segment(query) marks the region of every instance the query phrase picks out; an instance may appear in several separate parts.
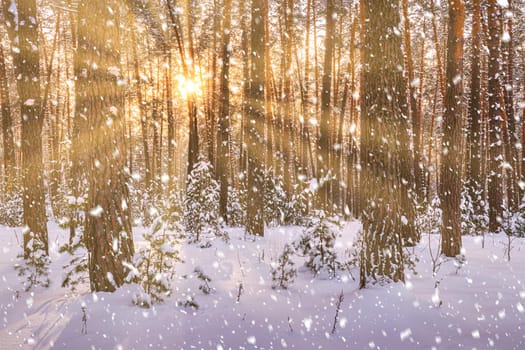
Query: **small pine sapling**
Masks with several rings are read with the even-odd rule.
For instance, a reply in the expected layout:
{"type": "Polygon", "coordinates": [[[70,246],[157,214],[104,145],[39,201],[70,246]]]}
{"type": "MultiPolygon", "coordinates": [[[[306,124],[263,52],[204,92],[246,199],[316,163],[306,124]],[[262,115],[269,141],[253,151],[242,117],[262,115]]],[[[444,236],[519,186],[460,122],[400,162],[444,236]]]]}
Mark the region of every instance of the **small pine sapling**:
{"type": "MultiPolygon", "coordinates": [[[[227,233],[222,228],[223,223],[218,211],[220,190],[219,185],[213,176],[212,165],[208,162],[200,160],[194,167],[188,177],[188,184],[185,202],[185,213],[184,220],[188,241],[191,243],[200,243],[202,239],[210,239],[214,237],[220,237],[226,240],[228,239],[227,233]]],[[[210,247],[209,241],[201,245],[203,247],[210,247]]]]}
{"type": "Polygon", "coordinates": [[[83,304],[81,308],[82,314],[82,324],[81,333],[85,335],[86,333],[87,335],[87,319],[88,321],[87,312],[87,308],[85,304],[83,304]]]}
{"type": "Polygon", "coordinates": [[[416,225],[420,228],[421,232],[426,233],[428,237],[428,243],[429,255],[431,260],[433,277],[436,277],[438,271],[444,261],[442,256],[441,247],[441,238],[440,231],[442,220],[442,211],[440,208],[440,200],[436,196],[424,209],[418,216],[416,220],[416,225]],[[434,237],[438,237],[437,247],[434,250],[432,239],[434,237]]]}
{"type": "Polygon", "coordinates": [[[205,294],[207,295],[211,293],[212,289],[209,284],[211,282],[211,278],[203,272],[201,268],[197,266],[194,270],[194,274],[195,273],[197,278],[202,282],[199,286],[199,290],[200,290],[205,294]]]}
{"type": "Polygon", "coordinates": [[[133,265],[126,264],[130,271],[127,277],[128,282],[136,283],[140,285],[144,293],[138,293],[134,298],[133,302],[137,305],[143,307],[150,307],[154,303],[159,303],[164,301],[165,297],[170,297],[172,290],[172,283],[174,276],[174,269],[175,263],[181,261],[178,250],[176,248],[177,240],[175,234],[168,232],[167,227],[168,223],[160,216],[153,221],[151,234],[144,234],[144,238],[147,244],[135,254],[133,265]]]}
{"type": "Polygon", "coordinates": [[[305,264],[316,276],[322,271],[326,271],[331,278],[335,277],[337,270],[340,265],[335,250],[335,244],[337,233],[336,226],[336,222],[328,219],[323,211],[314,211],[314,213],[309,219],[305,230],[299,241],[295,242],[295,249],[308,259],[305,264]]]}
{"type": "MultiPolygon", "coordinates": [[[[26,277],[24,284],[24,288],[26,292],[37,286],[41,286],[47,288],[50,284],[49,271],[50,259],[45,250],[45,245],[39,238],[32,235],[27,244],[27,248],[29,251],[29,255],[24,260],[23,264],[16,264],[14,268],[18,271],[18,275],[26,277]]],[[[24,258],[21,254],[18,258],[24,258]]]]}
{"type": "Polygon", "coordinates": [[[511,252],[513,248],[513,243],[516,238],[525,236],[525,202],[522,202],[517,210],[513,212],[508,209],[504,211],[502,226],[502,231],[507,235],[507,241],[505,245],[505,254],[508,261],[512,260],[511,259],[511,252]]]}
{"type": "Polygon", "coordinates": [[[277,263],[274,263],[271,270],[272,278],[273,283],[272,288],[287,289],[288,286],[293,283],[295,278],[297,274],[297,271],[294,267],[294,263],[291,258],[294,252],[293,248],[288,244],[286,244],[283,251],[279,257],[277,263]]]}
{"type": "Polygon", "coordinates": [[[264,194],[263,192],[264,200],[264,220],[267,225],[276,225],[284,223],[287,200],[287,195],[284,189],[283,180],[282,176],[274,176],[271,169],[269,169],[264,171],[264,194]]]}
{"type": "Polygon", "coordinates": [[[71,257],[68,263],[63,266],[64,272],[64,276],[62,280],[62,287],[67,287],[74,291],[76,291],[79,285],[89,283],[88,266],[88,254],[85,245],[82,230],[76,230],[74,235],[70,240],[70,242],[60,247],[59,252],[62,253],[68,253],[71,257]]]}
{"type": "Polygon", "coordinates": [[[476,201],[472,197],[467,187],[465,187],[461,194],[461,200],[460,204],[461,214],[461,226],[463,235],[482,235],[484,239],[485,232],[488,230],[488,209],[487,204],[483,199],[482,189],[474,194],[476,201]]]}
{"type": "Polygon", "coordinates": [[[244,221],[246,213],[246,189],[242,188],[238,189],[230,186],[228,189],[227,215],[227,222],[229,226],[234,227],[239,227],[243,226],[244,221]]]}
{"type": "Polygon", "coordinates": [[[311,205],[312,199],[313,197],[311,192],[310,192],[306,182],[300,182],[294,185],[294,192],[290,195],[290,199],[286,203],[285,207],[284,224],[289,225],[305,225],[308,213],[308,209],[311,205]]]}
{"type": "Polygon", "coordinates": [[[196,301],[193,296],[189,296],[184,302],[179,302],[176,304],[185,307],[189,307],[195,309],[196,311],[199,307],[198,303],[196,301]]]}

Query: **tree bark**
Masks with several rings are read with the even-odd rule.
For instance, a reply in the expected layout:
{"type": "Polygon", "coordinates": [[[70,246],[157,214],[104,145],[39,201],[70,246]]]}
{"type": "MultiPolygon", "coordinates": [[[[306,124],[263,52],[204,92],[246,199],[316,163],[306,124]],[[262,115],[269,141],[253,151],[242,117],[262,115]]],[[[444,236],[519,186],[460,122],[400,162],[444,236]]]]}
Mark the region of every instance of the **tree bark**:
{"type": "Polygon", "coordinates": [[[500,36],[501,20],[501,12],[496,0],[488,0],[488,48],[489,52],[488,73],[488,91],[489,107],[488,111],[489,117],[489,169],[488,190],[489,212],[489,230],[494,233],[500,230],[503,213],[503,177],[501,165],[503,161],[502,114],[502,107],[500,104],[500,93],[501,85],[499,79],[501,72],[500,66],[501,54],[500,36]]]}
{"type": "Polygon", "coordinates": [[[449,24],[447,50],[445,110],[443,123],[442,160],[440,171],[440,185],[439,192],[442,210],[442,225],[441,229],[442,237],[441,245],[443,254],[450,257],[460,254],[461,244],[461,220],[460,197],[462,188],[461,177],[462,155],[462,110],[461,106],[463,90],[462,78],[463,70],[463,36],[465,11],[463,0],[449,0],[449,24]]]}
{"type": "Polygon", "coordinates": [[[402,39],[391,31],[400,23],[399,1],[383,0],[361,0],[362,47],[361,56],[363,67],[361,81],[361,175],[360,180],[364,247],[363,248],[360,287],[364,288],[369,278],[377,280],[385,279],[396,281],[404,280],[403,234],[411,219],[405,215],[406,208],[402,205],[406,192],[403,188],[402,167],[411,165],[406,162],[405,155],[408,144],[408,136],[405,119],[407,104],[406,94],[403,94],[405,83],[403,73],[398,67],[403,64],[403,56],[401,48],[402,39]]]}
{"type": "Polygon", "coordinates": [[[16,161],[13,128],[13,122],[11,112],[11,107],[9,97],[9,83],[6,70],[5,58],[2,45],[0,43],[0,98],[1,102],[0,106],[2,121],[2,130],[4,170],[5,188],[6,193],[10,193],[13,189],[13,181],[15,180],[16,168],[16,161]]]}
{"type": "Polygon", "coordinates": [[[482,158],[481,149],[482,136],[481,105],[481,9],[480,0],[474,0],[473,6],[472,23],[471,73],[470,96],[468,110],[468,136],[467,145],[470,149],[468,153],[467,180],[467,184],[470,196],[474,203],[474,209],[478,214],[482,208],[480,202],[483,198],[484,187],[482,182],[481,161],[482,158]]]}
{"type": "Polygon", "coordinates": [[[134,251],[129,204],[129,195],[125,170],[126,162],[125,130],[122,80],[120,69],[120,56],[119,27],[117,15],[118,7],[115,2],[84,1],[79,3],[78,14],[78,41],[76,75],[77,79],[76,94],[76,104],[82,109],[78,110],[86,120],[87,134],[85,139],[75,140],[87,146],[88,158],[87,169],[89,185],[88,202],[88,213],[86,213],[86,233],[89,256],[89,270],[91,291],[113,291],[124,283],[126,272],[124,264],[131,261],[134,251]]]}
{"type": "Polygon", "coordinates": [[[20,102],[22,133],[21,137],[23,198],[24,224],[29,228],[24,234],[24,257],[28,257],[32,249],[28,244],[32,238],[37,239],[42,243],[47,255],[48,249],[47,217],[45,210],[45,201],[42,142],[43,116],[40,83],[40,61],[38,32],[37,9],[36,0],[19,0],[17,5],[18,17],[19,52],[15,58],[16,75],[19,77],[17,85],[20,102]]]}
{"type": "Polygon", "coordinates": [[[265,26],[264,5],[264,0],[252,0],[251,39],[251,45],[250,49],[251,53],[250,76],[251,77],[247,111],[247,120],[244,125],[246,129],[248,153],[247,204],[247,213],[246,232],[253,235],[264,236],[263,207],[264,180],[262,173],[264,162],[264,157],[261,151],[264,147],[263,141],[265,117],[264,111],[265,63],[265,41],[264,30],[265,26]]]}
{"type": "Polygon", "coordinates": [[[331,106],[332,74],[332,67],[335,43],[335,0],[327,0],[326,25],[325,50],[322,81],[321,104],[321,110],[320,133],[318,148],[319,153],[318,162],[318,171],[317,178],[319,185],[319,197],[321,209],[331,211],[329,200],[328,185],[333,175],[329,165],[330,148],[331,106]]]}
{"type": "Polygon", "coordinates": [[[220,79],[220,88],[221,104],[218,127],[217,144],[217,173],[220,184],[219,213],[226,221],[227,218],[228,188],[229,184],[228,169],[230,161],[229,150],[230,116],[230,93],[229,89],[230,65],[230,58],[231,50],[230,46],[231,18],[232,0],[225,0],[223,10],[223,27],[222,50],[222,67],[220,79]]]}

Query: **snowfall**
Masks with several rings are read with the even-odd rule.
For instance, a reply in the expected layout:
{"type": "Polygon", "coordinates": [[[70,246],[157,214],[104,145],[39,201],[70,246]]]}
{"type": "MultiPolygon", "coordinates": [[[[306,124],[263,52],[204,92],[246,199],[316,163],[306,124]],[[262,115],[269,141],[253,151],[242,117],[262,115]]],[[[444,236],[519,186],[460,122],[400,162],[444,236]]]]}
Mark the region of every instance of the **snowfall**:
{"type": "MultiPolygon", "coordinates": [[[[437,273],[433,275],[433,261],[439,242],[439,236],[425,235],[417,246],[408,249],[417,259],[413,270],[407,271],[405,283],[377,284],[364,289],[358,289],[358,269],[340,271],[335,279],[315,277],[303,265],[305,258],[294,256],[299,275],[287,290],[272,290],[271,264],[276,261],[285,244],[297,239],[304,230],[300,227],[282,227],[268,228],[265,237],[254,240],[246,240],[242,229],[228,229],[231,239],[228,243],[216,239],[211,247],[204,249],[185,243],[179,246],[184,262],[177,263],[173,294],[163,302],[148,309],[139,307],[131,303],[136,286],[125,285],[114,293],[90,293],[87,283],[74,292],[61,286],[64,269],[70,258],[67,253],[59,253],[59,246],[68,240],[68,232],[50,221],[51,284],[49,288],[38,287],[30,292],[24,292],[23,282],[13,267],[20,261],[22,228],[0,227],[0,274],[2,286],[0,290],[0,349],[320,349],[525,349],[525,238],[511,241],[511,261],[507,259],[507,237],[503,235],[486,235],[483,248],[481,236],[463,236],[463,253],[466,258],[460,265],[456,259],[445,259],[436,265],[437,273]],[[198,289],[199,281],[192,273],[197,266],[211,278],[211,294],[205,295],[198,289]],[[180,302],[192,295],[199,309],[182,306],[180,302]],[[341,292],[344,298],[337,313],[337,305],[341,292]]],[[[357,221],[344,224],[336,245],[340,257],[350,253],[360,227],[357,221]]],[[[146,229],[134,228],[136,247],[144,243],[142,236],[146,229]]]]}

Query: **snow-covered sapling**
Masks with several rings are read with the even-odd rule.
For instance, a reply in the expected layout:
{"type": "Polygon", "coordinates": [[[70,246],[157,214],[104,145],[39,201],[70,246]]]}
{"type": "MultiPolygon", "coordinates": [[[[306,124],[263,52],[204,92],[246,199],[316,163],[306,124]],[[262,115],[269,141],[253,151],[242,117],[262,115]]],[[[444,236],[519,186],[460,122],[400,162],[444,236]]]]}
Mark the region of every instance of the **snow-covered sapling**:
{"type": "Polygon", "coordinates": [[[272,288],[287,289],[288,286],[293,283],[297,273],[296,269],[294,267],[294,263],[291,258],[292,258],[294,251],[292,247],[288,244],[286,244],[277,262],[273,264],[271,271],[273,284],[272,283],[272,288]]]}
{"type": "Polygon", "coordinates": [[[182,302],[180,301],[177,302],[177,305],[180,306],[192,308],[196,310],[200,307],[199,306],[193,296],[188,296],[188,298],[182,302]]]}
{"type": "Polygon", "coordinates": [[[471,194],[471,190],[469,187],[465,186],[461,194],[461,201],[460,205],[461,211],[461,224],[462,234],[467,235],[482,235],[482,247],[484,247],[485,239],[485,234],[488,230],[489,221],[488,214],[488,203],[483,198],[483,191],[479,188],[475,193],[471,194]]]}
{"type": "MultiPolygon", "coordinates": [[[[15,268],[18,272],[19,276],[25,276],[24,287],[25,291],[28,291],[37,286],[41,286],[47,288],[50,284],[49,271],[50,259],[46,252],[45,245],[39,238],[32,234],[25,248],[29,252],[22,264],[16,264],[15,268]]],[[[19,256],[19,258],[23,258],[23,256],[19,256]]]]}
{"type": "Polygon", "coordinates": [[[458,274],[462,267],[466,264],[467,260],[465,255],[463,254],[459,254],[455,257],[454,261],[454,265],[456,269],[455,273],[458,274]]]}
{"type": "Polygon", "coordinates": [[[307,257],[306,266],[317,275],[323,270],[327,272],[329,277],[335,277],[336,271],[340,264],[337,259],[337,255],[335,251],[335,242],[338,231],[336,228],[336,222],[328,219],[323,211],[315,211],[313,215],[309,218],[306,228],[299,240],[294,244],[296,251],[307,257]]]}
{"type": "Polygon", "coordinates": [[[272,169],[264,170],[264,220],[267,225],[276,225],[284,223],[285,214],[287,199],[287,195],[284,189],[283,180],[282,176],[274,176],[272,169]]]}
{"type": "Polygon", "coordinates": [[[197,266],[194,270],[195,273],[197,278],[202,282],[199,286],[199,290],[201,290],[206,295],[211,293],[212,289],[209,284],[211,282],[211,278],[203,272],[201,268],[197,266]]]}
{"type": "Polygon", "coordinates": [[[417,216],[416,223],[417,225],[423,233],[427,233],[428,237],[428,245],[429,253],[432,265],[432,272],[434,277],[436,276],[443,262],[441,247],[441,236],[440,232],[442,220],[442,212],[440,208],[440,200],[436,196],[424,209],[422,213],[417,216]],[[432,237],[438,237],[438,241],[437,248],[433,249],[432,237]]]}
{"type": "Polygon", "coordinates": [[[138,293],[134,298],[133,302],[142,307],[150,307],[152,303],[164,302],[164,298],[170,296],[172,291],[172,281],[174,277],[174,267],[175,263],[181,261],[178,250],[176,248],[177,241],[176,234],[167,231],[167,223],[160,217],[153,222],[152,234],[144,234],[144,238],[147,244],[144,248],[140,249],[135,255],[133,265],[127,264],[130,271],[127,277],[127,281],[139,284],[144,293],[138,293]]]}
{"type": "MultiPolygon", "coordinates": [[[[219,213],[219,201],[220,189],[219,185],[213,176],[212,165],[208,162],[202,160],[197,162],[188,177],[188,183],[185,201],[185,212],[184,221],[189,243],[198,243],[203,239],[209,239],[213,237],[220,237],[227,239],[227,234],[222,228],[223,223],[219,213]]],[[[204,247],[209,245],[203,244],[204,247]]]]}
{"type": "Polygon", "coordinates": [[[507,236],[507,241],[505,245],[505,254],[509,262],[511,259],[511,252],[513,248],[513,243],[516,238],[520,237],[524,237],[525,233],[525,197],[524,199],[516,211],[512,211],[508,209],[504,211],[503,215],[502,230],[507,236]]]}
{"type": "Polygon", "coordinates": [[[62,287],[69,287],[72,291],[76,290],[78,286],[85,283],[89,283],[88,266],[88,254],[85,245],[82,230],[76,230],[74,236],[70,238],[70,242],[60,247],[59,252],[63,253],[65,252],[71,255],[69,262],[63,266],[64,272],[64,276],[62,282],[62,287]]]}
{"type": "Polygon", "coordinates": [[[87,334],[87,307],[84,305],[83,304],[81,308],[82,314],[82,324],[81,333],[83,334],[87,334]]]}

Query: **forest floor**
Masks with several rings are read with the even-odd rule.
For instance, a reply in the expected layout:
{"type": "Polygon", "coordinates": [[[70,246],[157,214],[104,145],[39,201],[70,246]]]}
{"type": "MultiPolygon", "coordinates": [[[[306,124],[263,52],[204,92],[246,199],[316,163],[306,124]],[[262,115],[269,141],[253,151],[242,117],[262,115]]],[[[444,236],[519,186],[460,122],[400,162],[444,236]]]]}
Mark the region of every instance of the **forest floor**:
{"type": "MultiPolygon", "coordinates": [[[[229,229],[230,243],[215,240],[212,247],[204,249],[183,243],[180,249],[185,262],[177,264],[173,295],[163,303],[148,309],[136,307],[131,301],[136,287],[128,284],[114,293],[90,293],[87,284],[74,293],[61,286],[63,267],[71,257],[58,252],[59,246],[67,241],[68,232],[50,222],[51,287],[47,288],[38,287],[31,292],[23,292],[22,280],[13,267],[19,261],[21,228],[0,227],[0,279],[0,349],[290,349],[525,349],[525,238],[512,241],[512,260],[507,262],[505,248],[507,237],[503,235],[488,235],[482,248],[482,237],[463,237],[465,262],[460,264],[454,259],[444,260],[433,277],[429,237],[435,254],[440,238],[436,236],[425,236],[417,247],[408,249],[417,259],[413,271],[407,273],[405,284],[376,285],[363,290],[358,290],[358,270],[342,271],[335,279],[316,278],[302,266],[304,258],[295,257],[298,275],[294,283],[286,290],[271,289],[271,262],[276,261],[284,244],[298,238],[302,231],[300,227],[268,228],[266,236],[255,241],[244,240],[243,229],[229,229]],[[200,282],[192,273],[198,265],[210,278],[211,294],[205,295],[198,288],[200,282]],[[192,295],[200,308],[195,309],[177,305],[177,301],[183,301],[192,295]],[[335,330],[332,334],[338,299],[342,290],[344,297],[335,330]],[[243,289],[239,299],[239,286],[242,282],[243,289]],[[84,322],[82,306],[87,316],[84,322]]],[[[348,255],[360,226],[356,221],[345,225],[336,244],[340,257],[348,255]]],[[[144,229],[134,228],[136,246],[143,244],[144,229]]]]}

